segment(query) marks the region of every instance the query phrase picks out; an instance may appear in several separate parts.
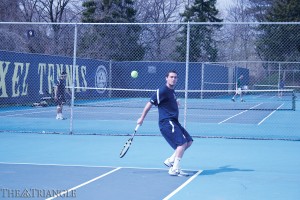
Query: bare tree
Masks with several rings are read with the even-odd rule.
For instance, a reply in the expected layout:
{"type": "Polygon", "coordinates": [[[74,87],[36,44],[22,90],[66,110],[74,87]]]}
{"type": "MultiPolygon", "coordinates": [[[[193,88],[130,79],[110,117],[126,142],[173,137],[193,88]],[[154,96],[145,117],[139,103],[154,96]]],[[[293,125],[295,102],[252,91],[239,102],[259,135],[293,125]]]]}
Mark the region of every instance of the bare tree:
{"type": "MultiPolygon", "coordinates": [[[[254,29],[249,24],[245,24],[239,25],[236,24],[232,25],[227,25],[223,28],[226,29],[226,34],[222,36],[222,41],[226,48],[223,49],[227,52],[223,52],[223,56],[230,60],[247,60],[251,58],[251,56],[253,60],[253,51],[254,43],[253,39],[254,29]]],[[[234,4],[228,8],[227,12],[228,14],[226,20],[233,22],[246,22],[253,21],[252,16],[247,12],[249,4],[248,0],[235,0],[234,4]]]]}
{"type": "MultiPolygon", "coordinates": [[[[1,40],[0,47],[1,50],[15,51],[19,51],[20,52],[28,50],[27,47],[26,40],[24,36],[25,34],[24,29],[22,26],[18,26],[10,24],[1,24],[0,29],[0,36],[1,40]]],[[[20,10],[18,6],[18,0],[1,0],[0,3],[0,21],[5,22],[22,21],[22,18],[20,14],[20,10]]]]}
{"type": "MultiPolygon", "coordinates": [[[[54,23],[79,21],[81,19],[82,5],[82,0],[18,0],[19,2],[20,13],[22,14],[22,21],[33,22],[54,22],[54,23]]],[[[35,39],[29,39],[28,42],[29,48],[31,52],[35,52],[53,54],[72,55],[72,44],[71,39],[73,39],[73,26],[54,24],[49,25],[39,26],[28,26],[25,28],[34,30],[35,34],[35,39]]]]}
{"type": "Polygon", "coordinates": [[[24,21],[29,22],[35,21],[35,18],[37,14],[37,7],[36,7],[39,0],[19,0],[19,6],[21,10],[22,17],[24,18],[24,21]]]}
{"type": "Polygon", "coordinates": [[[50,0],[44,1],[46,0],[19,0],[19,5],[23,20],[29,22],[65,22],[80,21],[81,15],[83,9],[82,4],[83,0],[50,0]]]}
{"type": "MultiPolygon", "coordinates": [[[[68,15],[73,8],[71,3],[78,3],[78,1],[66,0],[38,0],[36,7],[38,15],[39,21],[52,22],[56,23],[64,22],[68,22],[75,17],[68,15]]],[[[48,43],[52,43],[51,47],[46,49],[47,53],[54,54],[68,55],[72,55],[73,33],[74,27],[72,26],[56,24],[51,24],[51,30],[49,26],[44,28],[48,37],[48,43]]]]}
{"type": "Polygon", "coordinates": [[[18,6],[18,0],[1,0],[0,3],[0,21],[8,21],[6,22],[13,21],[20,21],[20,17],[19,14],[20,10],[18,6]]]}
{"type": "MultiPolygon", "coordinates": [[[[178,0],[165,1],[163,0],[139,0],[136,5],[136,9],[138,10],[137,16],[137,20],[141,22],[153,23],[176,22],[180,22],[180,10],[184,5],[182,1],[178,0]]],[[[166,60],[169,56],[173,50],[169,44],[172,44],[175,37],[178,31],[178,26],[164,25],[155,25],[151,26],[148,26],[145,28],[142,40],[143,40],[143,44],[147,47],[147,58],[154,60],[166,60]]]]}
{"type": "MultiPolygon", "coordinates": [[[[255,40],[257,33],[256,26],[249,24],[229,24],[223,27],[222,35],[220,35],[220,45],[219,49],[222,54],[221,58],[224,60],[239,61],[255,61],[259,60],[255,47],[255,40]]],[[[226,21],[233,22],[251,22],[255,21],[253,14],[249,9],[251,6],[249,0],[234,0],[234,3],[229,7],[226,12],[227,14],[226,21]]],[[[250,62],[245,62],[246,67],[250,70],[250,75],[256,77],[264,67],[258,66],[256,63],[250,62]]]]}

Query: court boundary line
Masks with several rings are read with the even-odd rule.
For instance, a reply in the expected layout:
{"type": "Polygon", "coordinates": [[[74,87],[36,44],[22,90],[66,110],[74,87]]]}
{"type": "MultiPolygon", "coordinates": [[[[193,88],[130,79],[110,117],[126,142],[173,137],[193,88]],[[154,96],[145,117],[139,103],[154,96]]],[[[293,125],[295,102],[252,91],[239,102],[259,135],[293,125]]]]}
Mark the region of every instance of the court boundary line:
{"type": "Polygon", "coordinates": [[[254,108],[259,106],[263,103],[259,103],[261,104],[258,104],[248,109],[246,109],[228,118],[216,124],[221,124],[237,116],[249,111],[254,109],[254,108]]]}
{"type": "MultiPolygon", "coordinates": [[[[64,195],[95,181],[100,179],[117,171],[123,169],[127,169],[148,170],[158,170],[167,171],[170,169],[162,168],[155,168],[135,167],[124,167],[104,166],[96,166],[90,165],[92,166],[86,165],[75,165],[55,164],[49,164],[29,163],[20,163],[4,162],[0,162],[0,164],[7,165],[22,165],[43,166],[48,166],[69,167],[78,167],[95,168],[99,167],[100,168],[113,168],[113,169],[106,173],[96,177],[83,183],[73,187],[60,193],[46,199],[46,200],[50,200],[54,199],[58,197],[62,197],[64,195]]],[[[162,199],[164,200],[168,200],[181,190],[198,176],[203,172],[203,170],[199,170],[185,169],[187,171],[198,171],[186,181],[174,190],[164,198],[162,199]]]]}
{"type": "MultiPolygon", "coordinates": [[[[121,134],[107,133],[77,133],[73,135],[60,132],[45,132],[45,133],[33,131],[17,131],[1,130],[0,128],[0,134],[9,134],[13,133],[18,134],[39,134],[52,135],[50,134],[57,135],[63,135],[68,136],[66,135],[75,136],[85,135],[87,136],[91,136],[108,137],[106,136],[113,137],[119,137],[130,136],[130,134],[126,133],[121,134]]],[[[194,138],[207,139],[230,139],[251,140],[269,140],[290,141],[300,141],[300,137],[294,138],[275,137],[273,138],[269,137],[251,136],[253,137],[239,136],[225,136],[219,135],[221,136],[215,135],[190,135],[194,138]]],[[[135,136],[137,137],[162,137],[161,134],[142,134],[140,133],[135,136]]],[[[98,166],[101,167],[105,167],[103,166],[98,166]]],[[[13,164],[15,163],[10,163],[13,164]]]]}
{"type": "MultiPolygon", "coordinates": [[[[147,170],[158,170],[167,171],[170,169],[165,167],[164,168],[146,167],[133,167],[135,166],[129,167],[111,166],[93,165],[77,165],[59,164],[55,164],[47,163],[49,164],[35,163],[22,163],[4,162],[0,162],[0,166],[1,164],[6,165],[25,165],[42,166],[49,166],[66,167],[75,167],[92,168],[119,168],[119,167],[123,169],[130,169],[147,170]]],[[[198,172],[200,170],[190,169],[184,169],[182,170],[191,171],[196,171],[198,172]]]]}
{"type": "Polygon", "coordinates": [[[42,164],[44,163],[22,163],[6,162],[0,162],[0,166],[1,164],[6,165],[24,165],[41,166],[49,166],[66,167],[75,167],[92,168],[118,168],[115,166],[105,166],[89,165],[74,165],[62,164],[52,163],[48,163],[42,164]]]}
{"type": "Polygon", "coordinates": [[[281,107],[284,105],[282,103],[277,109],[273,111],[267,116],[260,121],[257,125],[260,125],[272,115],[281,107]]]}
{"type": "MultiPolygon", "coordinates": [[[[6,165],[25,165],[42,166],[49,166],[66,167],[75,167],[92,168],[117,168],[121,166],[113,166],[89,165],[77,165],[59,164],[55,164],[47,163],[49,164],[31,163],[22,163],[4,162],[0,162],[0,166],[1,164],[6,165]]],[[[166,168],[156,168],[138,167],[120,167],[123,169],[130,169],[153,170],[160,170],[167,171],[170,169],[166,168]]],[[[185,169],[183,170],[192,171],[196,171],[198,170],[189,169],[185,169]]]]}
{"type": "Polygon", "coordinates": [[[243,111],[238,113],[226,119],[225,119],[222,121],[216,124],[221,124],[235,117],[244,113],[248,111],[249,110],[245,110],[243,111]]]}
{"type": "Polygon", "coordinates": [[[162,199],[164,200],[168,200],[181,190],[192,181],[204,171],[202,170],[197,170],[199,171],[190,178],[182,184],[167,196],[164,198],[162,199]]]}
{"type": "Polygon", "coordinates": [[[50,200],[54,199],[58,197],[62,197],[63,195],[79,188],[84,186],[88,184],[104,177],[121,169],[121,167],[119,167],[117,168],[112,170],[106,173],[92,179],[76,186],[67,190],[56,195],[52,197],[46,199],[46,200],[50,200]]]}

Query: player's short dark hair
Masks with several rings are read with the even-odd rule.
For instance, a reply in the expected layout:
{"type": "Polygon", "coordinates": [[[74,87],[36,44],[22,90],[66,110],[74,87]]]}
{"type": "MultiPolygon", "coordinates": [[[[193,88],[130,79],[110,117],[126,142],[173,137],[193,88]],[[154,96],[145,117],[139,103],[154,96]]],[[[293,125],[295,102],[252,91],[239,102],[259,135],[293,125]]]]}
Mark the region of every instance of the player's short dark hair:
{"type": "Polygon", "coordinates": [[[170,73],[174,73],[177,74],[177,71],[173,70],[169,70],[171,71],[168,71],[165,77],[168,77],[170,73]]]}
{"type": "Polygon", "coordinates": [[[61,74],[61,76],[63,76],[67,75],[67,74],[64,70],[61,74]]]}

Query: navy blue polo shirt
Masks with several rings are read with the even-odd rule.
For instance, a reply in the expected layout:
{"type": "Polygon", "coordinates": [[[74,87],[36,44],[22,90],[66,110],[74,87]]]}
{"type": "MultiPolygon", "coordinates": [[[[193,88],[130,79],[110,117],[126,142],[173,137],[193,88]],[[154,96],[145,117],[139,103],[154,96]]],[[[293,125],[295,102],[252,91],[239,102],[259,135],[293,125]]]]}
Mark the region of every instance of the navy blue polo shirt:
{"type": "Polygon", "coordinates": [[[174,89],[171,89],[169,88],[165,85],[157,90],[155,94],[151,97],[150,102],[154,105],[158,107],[159,115],[159,121],[162,121],[167,119],[170,120],[177,120],[178,122],[179,111],[176,96],[174,89]]]}
{"type": "Polygon", "coordinates": [[[57,91],[57,96],[60,97],[64,97],[65,91],[65,80],[61,79],[59,79],[56,85],[58,90],[57,91]]]}

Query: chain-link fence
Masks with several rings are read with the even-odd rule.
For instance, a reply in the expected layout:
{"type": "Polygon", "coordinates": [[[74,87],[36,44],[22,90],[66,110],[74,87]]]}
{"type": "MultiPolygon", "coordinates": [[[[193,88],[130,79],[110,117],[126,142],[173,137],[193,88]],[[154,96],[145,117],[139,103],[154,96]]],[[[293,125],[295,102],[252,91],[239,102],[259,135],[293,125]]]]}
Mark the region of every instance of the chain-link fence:
{"type": "MultiPolygon", "coordinates": [[[[4,111],[3,117],[23,122],[19,127],[9,123],[1,125],[3,131],[54,132],[81,134],[110,134],[127,133],[134,125],[148,99],[156,89],[164,84],[167,71],[174,69],[178,72],[179,79],[176,88],[181,104],[181,117],[185,126],[195,127],[192,131],[192,135],[210,135],[207,131],[199,128],[206,124],[217,124],[214,120],[201,121],[203,117],[197,115],[201,109],[213,112],[220,110],[252,110],[257,112],[271,110],[296,110],[296,95],[300,88],[300,45],[298,39],[300,24],[292,23],[223,23],[133,24],[90,24],[12,23],[0,22],[0,109],[4,111]],[[54,88],[63,70],[67,72],[66,87],[68,91],[63,113],[68,119],[61,123],[56,120],[56,102],[54,98],[54,88]],[[238,80],[242,74],[241,85],[244,103],[230,101],[235,94],[238,80]],[[129,74],[134,70],[138,71],[138,78],[132,78],[129,74]]],[[[149,116],[149,123],[144,130],[146,135],[159,133],[157,126],[157,112],[149,116]]],[[[222,127],[223,130],[216,130],[222,135],[232,134],[228,127],[222,127]]],[[[292,133],[281,133],[280,137],[289,137],[292,133]]],[[[247,133],[242,137],[250,137],[247,133]]],[[[239,124],[249,124],[245,121],[239,124]]]]}

